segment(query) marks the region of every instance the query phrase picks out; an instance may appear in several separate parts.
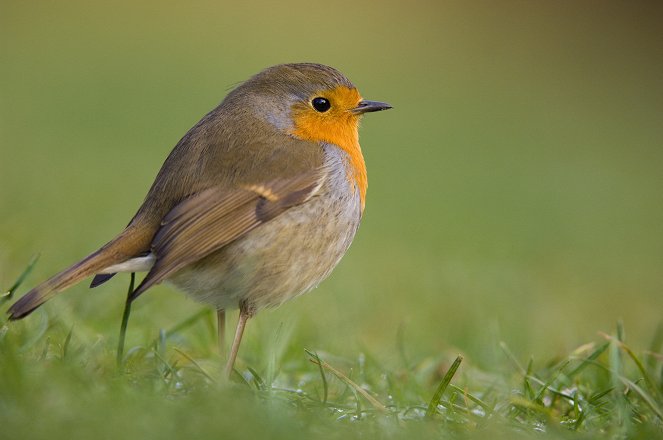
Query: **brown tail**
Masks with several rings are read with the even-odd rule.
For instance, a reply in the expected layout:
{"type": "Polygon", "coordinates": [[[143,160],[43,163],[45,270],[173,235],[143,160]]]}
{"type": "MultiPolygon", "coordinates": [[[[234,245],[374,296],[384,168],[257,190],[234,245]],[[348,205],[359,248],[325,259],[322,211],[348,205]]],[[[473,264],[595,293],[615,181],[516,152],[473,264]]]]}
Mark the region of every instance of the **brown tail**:
{"type": "Polygon", "coordinates": [[[148,249],[153,233],[130,226],[103,247],[82,260],[54,276],[31,290],[9,308],[9,319],[13,320],[20,319],[26,316],[58,293],[72,286],[87,277],[92,275],[106,267],[126,260],[148,249]]]}

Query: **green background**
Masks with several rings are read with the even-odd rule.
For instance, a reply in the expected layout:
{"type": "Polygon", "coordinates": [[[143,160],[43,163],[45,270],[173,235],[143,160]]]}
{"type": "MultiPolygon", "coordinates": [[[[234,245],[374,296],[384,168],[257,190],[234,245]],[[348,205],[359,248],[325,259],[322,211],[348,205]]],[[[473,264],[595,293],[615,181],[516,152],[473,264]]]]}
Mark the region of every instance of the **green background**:
{"type": "MultiPolygon", "coordinates": [[[[420,2],[379,1],[196,2],[22,2],[2,0],[0,7],[0,287],[8,287],[36,252],[42,257],[26,284],[31,286],[97,248],[120,230],[134,214],[166,155],[188,129],[235,85],[268,65],[307,60],[332,65],[348,75],[366,98],[390,102],[395,109],[364,117],[360,137],[370,176],[365,216],[354,245],[331,277],[316,290],[274,311],[263,312],[249,323],[239,365],[258,363],[274,330],[281,325],[297,336],[295,349],[312,348],[350,357],[367,348],[387,362],[397,358],[398,334],[412,358],[461,351],[469,363],[488,369],[498,355],[497,342],[505,340],[518,356],[553,356],[597,338],[597,331],[610,331],[621,318],[635,348],[647,347],[663,311],[663,40],[661,8],[654,2],[420,2]]],[[[91,292],[84,283],[46,304],[45,312],[75,327],[74,342],[81,346],[99,341],[114,346],[127,280],[119,277],[91,292]]],[[[129,344],[140,344],[201,308],[168,286],[158,286],[137,300],[129,329],[129,344]]],[[[214,347],[211,336],[198,344],[214,347]]]]}

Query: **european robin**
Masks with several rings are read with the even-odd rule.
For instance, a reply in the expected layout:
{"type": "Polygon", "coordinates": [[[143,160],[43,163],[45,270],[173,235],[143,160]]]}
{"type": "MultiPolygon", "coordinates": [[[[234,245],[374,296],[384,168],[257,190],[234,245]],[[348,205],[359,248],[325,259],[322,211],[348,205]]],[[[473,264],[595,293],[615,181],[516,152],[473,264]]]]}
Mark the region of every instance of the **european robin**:
{"type": "Polygon", "coordinates": [[[240,312],[236,331],[226,366],[227,375],[232,370],[247,320],[263,308],[276,306],[315,287],[330,274],[352,242],[364,211],[367,182],[365,163],[358,140],[358,126],[362,114],[392,108],[389,104],[363,99],[353,84],[336,69],[319,64],[303,63],[278,65],[265,69],[231,91],[222,102],[185,134],[166,159],[142,205],[123,231],[100,249],[31,290],[9,309],[10,319],[23,318],[57,293],[94,274],[91,287],[99,285],[118,272],[148,272],[131,296],[131,301],[154,285],[164,281],[170,282],[197,300],[216,307],[222,337],[226,310],[239,307],[240,312]]]}

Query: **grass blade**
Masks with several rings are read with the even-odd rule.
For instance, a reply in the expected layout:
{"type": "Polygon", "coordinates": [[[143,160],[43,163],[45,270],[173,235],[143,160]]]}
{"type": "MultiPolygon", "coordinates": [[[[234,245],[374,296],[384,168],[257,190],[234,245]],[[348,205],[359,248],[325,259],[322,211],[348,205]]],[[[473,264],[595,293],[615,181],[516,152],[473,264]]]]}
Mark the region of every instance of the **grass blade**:
{"type": "Polygon", "coordinates": [[[253,377],[256,388],[259,391],[264,391],[268,389],[268,388],[263,378],[259,375],[255,369],[249,366],[247,368],[253,377]]]}
{"type": "Polygon", "coordinates": [[[432,417],[437,411],[437,406],[438,406],[443,395],[460,365],[463,359],[462,355],[459,355],[455,360],[447,372],[438,386],[437,389],[429,403],[425,416],[428,418],[432,417]]]}
{"type": "Polygon", "coordinates": [[[381,412],[387,412],[387,408],[368,392],[340,371],[318,357],[312,357],[311,362],[329,371],[340,380],[350,387],[355,392],[359,394],[363,397],[376,409],[381,412]]]}
{"type": "Polygon", "coordinates": [[[216,383],[216,380],[202,368],[198,362],[189,355],[183,351],[175,347],[173,349],[179,354],[185,358],[196,367],[197,371],[198,371],[209,380],[213,383],[216,383]]]}
{"type": "MultiPolygon", "coordinates": [[[[663,345],[663,321],[658,326],[655,333],[650,346],[649,353],[656,353],[660,352],[661,348],[663,345]]],[[[656,360],[655,356],[649,356],[647,362],[647,366],[650,371],[654,371],[656,367],[656,360]]]]}
{"type": "Polygon", "coordinates": [[[323,385],[323,396],[322,403],[325,404],[327,403],[328,395],[328,384],[327,379],[322,366],[322,362],[317,353],[309,351],[310,350],[305,349],[305,352],[315,360],[317,361],[317,363],[321,377],[323,385]]]}
{"type": "MultiPolygon", "coordinates": [[[[206,307],[205,307],[172,327],[164,331],[166,339],[171,335],[175,334],[193,325],[200,319],[211,313],[211,309],[206,307]]],[[[154,342],[157,343],[156,339],[154,342]]]]}
{"type": "Polygon", "coordinates": [[[4,293],[0,297],[0,304],[10,300],[13,296],[16,291],[21,285],[32,271],[38,260],[40,255],[36,254],[30,261],[27,266],[24,270],[19,276],[11,287],[4,293]]]}
{"type": "Polygon", "coordinates": [[[661,421],[663,421],[663,409],[659,408],[655,401],[640,387],[635,383],[631,381],[624,377],[620,377],[620,380],[627,386],[631,389],[645,402],[661,421]]]}
{"type": "Polygon", "coordinates": [[[570,361],[571,360],[566,360],[548,380],[544,384],[539,391],[533,400],[538,403],[542,404],[543,395],[546,391],[550,389],[553,382],[558,378],[570,361]]]}
{"type": "Polygon", "coordinates": [[[572,378],[577,375],[582,371],[608,349],[610,343],[606,342],[600,346],[596,349],[587,357],[575,368],[569,373],[567,375],[568,378],[572,378]]]}
{"type": "Polygon", "coordinates": [[[120,330],[117,350],[116,357],[116,364],[118,369],[121,368],[122,364],[125,342],[126,335],[126,331],[130,314],[132,300],[131,299],[134,290],[135,278],[135,273],[132,272],[130,276],[130,281],[128,289],[127,297],[125,302],[125,306],[123,312],[120,330]]]}
{"type": "Polygon", "coordinates": [[[65,359],[67,355],[73,332],[73,326],[72,324],[69,331],[63,344],[62,351],[62,359],[65,359]]]}
{"type": "Polygon", "coordinates": [[[601,333],[603,337],[613,342],[632,359],[638,369],[643,377],[647,386],[655,395],[658,400],[663,400],[660,390],[657,387],[647,371],[644,365],[631,349],[624,342],[604,333],[601,333]]]}
{"type": "Polygon", "coordinates": [[[482,400],[463,389],[453,384],[449,384],[450,388],[460,393],[467,398],[481,407],[485,411],[487,415],[493,412],[493,407],[482,400]]]}
{"type": "Polygon", "coordinates": [[[523,375],[527,375],[527,372],[519,362],[515,356],[510,350],[505,342],[501,341],[499,344],[501,348],[507,357],[523,375]]]}

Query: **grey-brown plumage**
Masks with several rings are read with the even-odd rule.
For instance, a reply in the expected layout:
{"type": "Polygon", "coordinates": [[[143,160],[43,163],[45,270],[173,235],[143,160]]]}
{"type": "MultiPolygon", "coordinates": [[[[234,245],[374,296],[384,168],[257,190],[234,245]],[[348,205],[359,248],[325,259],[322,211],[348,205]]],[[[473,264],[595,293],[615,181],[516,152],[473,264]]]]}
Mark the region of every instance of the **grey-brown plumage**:
{"type": "Polygon", "coordinates": [[[87,277],[97,275],[92,286],[105,282],[116,271],[148,270],[147,275],[134,293],[136,297],[155,284],[168,280],[197,299],[212,304],[219,310],[240,306],[247,318],[261,308],[276,305],[315,286],[330,273],[350,245],[359,224],[363,207],[363,195],[352,180],[358,163],[363,166],[359,145],[336,145],[328,140],[325,131],[334,139],[335,131],[325,128],[336,111],[353,127],[339,126],[356,138],[358,116],[365,112],[390,108],[385,104],[361,100],[352,83],[335,69],[317,64],[285,64],[266,69],[232,91],[219,106],[206,115],[184,135],[165,161],[143,203],[125,230],[99,250],[31,290],[9,309],[10,319],[21,319],[59,292],[87,277]],[[326,92],[333,108],[326,114],[312,107],[311,99],[326,92]],[[308,133],[321,133],[320,138],[304,133],[299,124],[305,124],[308,133]],[[336,99],[338,90],[352,102],[336,99]],[[295,109],[306,118],[298,122],[295,109]]]}
{"type": "Polygon", "coordinates": [[[234,308],[243,300],[250,302],[256,310],[277,306],[289,299],[313,288],[329,274],[347,250],[359,225],[361,214],[359,196],[350,189],[345,173],[344,154],[334,147],[327,146],[325,165],[329,170],[321,187],[309,201],[287,210],[272,220],[268,227],[258,228],[247,235],[173,275],[169,281],[199,300],[213,305],[218,309],[234,308]]]}

